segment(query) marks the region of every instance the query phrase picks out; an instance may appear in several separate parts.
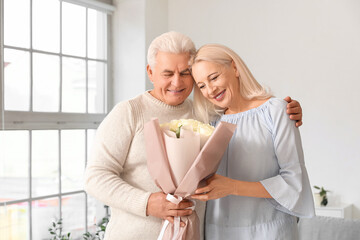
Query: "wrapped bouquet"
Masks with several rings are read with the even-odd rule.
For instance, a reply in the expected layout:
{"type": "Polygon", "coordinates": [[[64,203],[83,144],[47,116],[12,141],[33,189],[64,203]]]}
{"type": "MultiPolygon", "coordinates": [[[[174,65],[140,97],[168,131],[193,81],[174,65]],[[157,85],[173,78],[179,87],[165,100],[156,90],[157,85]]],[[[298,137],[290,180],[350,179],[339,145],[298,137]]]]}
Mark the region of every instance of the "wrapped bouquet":
{"type": "Polygon", "coordinates": [[[170,169],[173,175],[176,187],[178,186],[185,175],[189,169],[202,148],[213,132],[215,128],[209,124],[205,124],[195,120],[191,119],[181,119],[179,120],[172,120],[170,123],[160,124],[161,129],[163,130],[167,156],[170,165],[170,169]]]}
{"type": "MultiPolygon", "coordinates": [[[[235,129],[235,125],[224,122],[220,122],[215,129],[211,126],[192,119],[186,119],[176,120],[160,125],[157,119],[153,119],[146,124],[144,129],[147,157],[147,163],[149,172],[156,184],[164,193],[168,194],[167,199],[172,202],[177,204],[194,193],[200,182],[215,173],[235,129]]],[[[182,217],[181,220],[185,223],[185,227],[180,228],[180,217],[175,217],[174,225],[165,220],[161,233],[158,239],[199,239],[199,219],[194,211],[193,214],[187,217],[182,217]]]]}

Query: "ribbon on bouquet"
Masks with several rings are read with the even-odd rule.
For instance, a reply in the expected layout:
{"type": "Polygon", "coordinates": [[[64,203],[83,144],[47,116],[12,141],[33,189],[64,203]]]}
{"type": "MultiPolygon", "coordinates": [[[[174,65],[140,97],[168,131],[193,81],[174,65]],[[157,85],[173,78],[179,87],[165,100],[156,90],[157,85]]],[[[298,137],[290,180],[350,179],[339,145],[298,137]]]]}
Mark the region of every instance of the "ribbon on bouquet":
{"type": "MultiPolygon", "coordinates": [[[[177,239],[180,232],[180,225],[181,219],[178,215],[177,217],[174,217],[174,233],[172,239],[172,240],[176,240],[177,239]]],[[[171,194],[167,194],[167,195],[166,199],[171,202],[175,204],[179,204],[183,199],[182,197],[175,197],[175,196],[171,194]]],[[[165,220],[164,224],[158,237],[157,240],[162,240],[166,229],[167,228],[169,223],[171,223],[167,220],[165,220]]],[[[193,202],[193,206],[185,209],[189,209],[194,210],[195,208],[196,203],[193,199],[189,201],[193,202]]]]}

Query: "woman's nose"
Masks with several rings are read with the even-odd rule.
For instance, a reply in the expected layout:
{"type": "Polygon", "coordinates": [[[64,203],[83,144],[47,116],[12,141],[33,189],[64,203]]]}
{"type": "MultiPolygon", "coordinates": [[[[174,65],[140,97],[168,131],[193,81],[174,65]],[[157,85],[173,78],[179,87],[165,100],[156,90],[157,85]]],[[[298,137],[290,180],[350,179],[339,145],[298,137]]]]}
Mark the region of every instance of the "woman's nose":
{"type": "Polygon", "coordinates": [[[214,92],[214,90],[217,88],[215,86],[209,85],[207,87],[207,92],[210,97],[214,92]]]}

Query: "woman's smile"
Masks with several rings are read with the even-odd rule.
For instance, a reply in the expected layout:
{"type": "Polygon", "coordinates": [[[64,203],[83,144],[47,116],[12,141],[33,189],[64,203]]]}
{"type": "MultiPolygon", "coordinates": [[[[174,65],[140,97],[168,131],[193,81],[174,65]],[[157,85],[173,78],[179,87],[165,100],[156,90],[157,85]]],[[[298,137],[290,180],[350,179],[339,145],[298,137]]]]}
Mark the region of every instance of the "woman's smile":
{"type": "Polygon", "coordinates": [[[223,90],[223,91],[216,95],[214,98],[216,101],[222,101],[224,99],[226,90],[223,90]]]}

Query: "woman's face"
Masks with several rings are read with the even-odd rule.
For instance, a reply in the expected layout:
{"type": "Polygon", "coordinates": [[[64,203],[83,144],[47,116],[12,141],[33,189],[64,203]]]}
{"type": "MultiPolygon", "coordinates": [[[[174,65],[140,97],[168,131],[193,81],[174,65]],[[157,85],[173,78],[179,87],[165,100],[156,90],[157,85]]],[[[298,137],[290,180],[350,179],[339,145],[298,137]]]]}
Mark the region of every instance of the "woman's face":
{"type": "Polygon", "coordinates": [[[204,97],[214,104],[222,108],[230,109],[238,104],[240,99],[239,78],[239,74],[235,67],[233,63],[229,66],[211,62],[205,61],[200,62],[196,63],[192,66],[192,71],[193,77],[197,86],[200,90],[204,97]]]}

